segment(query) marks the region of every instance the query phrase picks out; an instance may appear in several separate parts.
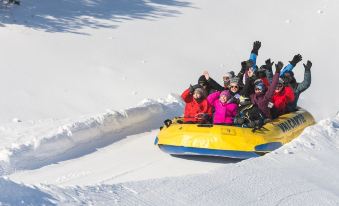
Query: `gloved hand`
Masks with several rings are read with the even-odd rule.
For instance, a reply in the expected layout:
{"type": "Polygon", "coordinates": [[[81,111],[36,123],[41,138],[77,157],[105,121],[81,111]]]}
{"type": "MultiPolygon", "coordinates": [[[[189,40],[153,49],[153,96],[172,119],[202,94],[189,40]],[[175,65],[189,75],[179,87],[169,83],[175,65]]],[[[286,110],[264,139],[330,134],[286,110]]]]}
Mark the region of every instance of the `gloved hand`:
{"type": "Polygon", "coordinates": [[[290,64],[294,65],[292,66],[296,66],[296,64],[302,60],[302,56],[299,54],[298,54],[294,56],[292,60],[291,62],[290,60],[290,64]]]}
{"type": "Polygon", "coordinates": [[[276,73],[280,73],[280,71],[281,71],[283,67],[283,63],[279,61],[276,65],[275,63],[276,73]]]}
{"type": "Polygon", "coordinates": [[[257,55],[258,55],[258,52],[261,46],[261,42],[259,41],[255,41],[253,44],[253,48],[251,52],[257,55]]]}
{"type": "Polygon", "coordinates": [[[247,64],[246,61],[242,61],[241,64],[241,71],[239,72],[244,73],[247,68],[247,64]]]}
{"type": "Polygon", "coordinates": [[[195,115],[195,118],[204,122],[207,122],[209,119],[209,115],[205,113],[199,113],[195,115]]]}
{"type": "Polygon", "coordinates": [[[274,63],[275,62],[271,62],[271,59],[267,59],[265,62],[266,66],[267,69],[271,69],[274,63]]]}
{"type": "Polygon", "coordinates": [[[308,60],[306,66],[304,63],[303,65],[306,71],[310,71],[310,70],[312,66],[312,62],[308,60]]]}
{"type": "Polygon", "coordinates": [[[193,86],[190,84],[189,88],[190,94],[193,94],[194,90],[193,86]]]}

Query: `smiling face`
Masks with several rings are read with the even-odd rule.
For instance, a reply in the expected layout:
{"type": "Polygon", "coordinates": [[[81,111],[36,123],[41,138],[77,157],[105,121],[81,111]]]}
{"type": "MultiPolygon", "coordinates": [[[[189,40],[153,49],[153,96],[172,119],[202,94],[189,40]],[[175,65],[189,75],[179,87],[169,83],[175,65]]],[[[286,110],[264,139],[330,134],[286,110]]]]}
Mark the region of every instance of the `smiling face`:
{"type": "Polygon", "coordinates": [[[228,100],[226,95],[220,95],[219,99],[221,103],[226,103],[227,101],[228,100]]]}
{"type": "Polygon", "coordinates": [[[256,95],[257,94],[262,93],[262,90],[260,88],[256,87],[255,90],[256,95]]]}
{"type": "Polygon", "coordinates": [[[225,88],[226,87],[228,87],[229,86],[230,78],[229,76],[224,76],[223,79],[225,88]]]}
{"type": "Polygon", "coordinates": [[[237,83],[232,83],[229,85],[229,89],[234,93],[237,93],[239,91],[239,87],[237,83]]]}
{"type": "Polygon", "coordinates": [[[278,83],[275,89],[275,92],[279,92],[282,91],[283,87],[283,84],[279,83],[278,83]]]}
{"type": "Polygon", "coordinates": [[[201,92],[195,91],[194,90],[193,97],[195,99],[200,99],[202,96],[201,92]]]}

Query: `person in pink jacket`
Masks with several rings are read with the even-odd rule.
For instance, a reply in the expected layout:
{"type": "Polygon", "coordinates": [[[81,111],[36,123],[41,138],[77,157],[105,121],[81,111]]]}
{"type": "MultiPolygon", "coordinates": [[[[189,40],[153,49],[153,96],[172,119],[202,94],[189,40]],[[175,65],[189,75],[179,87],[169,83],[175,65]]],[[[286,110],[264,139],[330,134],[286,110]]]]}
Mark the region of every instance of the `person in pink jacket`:
{"type": "Polygon", "coordinates": [[[238,106],[236,103],[229,101],[232,99],[232,95],[230,94],[228,90],[221,91],[223,92],[218,91],[211,94],[207,97],[207,100],[211,106],[213,106],[215,111],[213,121],[214,124],[229,124],[229,125],[233,124],[233,120],[237,113],[238,106]]]}

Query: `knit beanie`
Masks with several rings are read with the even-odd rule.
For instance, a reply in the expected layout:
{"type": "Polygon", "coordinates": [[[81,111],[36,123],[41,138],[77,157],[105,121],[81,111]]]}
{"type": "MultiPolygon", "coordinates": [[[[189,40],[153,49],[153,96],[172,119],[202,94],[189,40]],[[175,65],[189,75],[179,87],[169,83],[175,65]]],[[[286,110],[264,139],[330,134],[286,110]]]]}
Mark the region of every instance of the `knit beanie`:
{"type": "Polygon", "coordinates": [[[238,84],[240,79],[237,77],[233,77],[232,79],[231,77],[230,84],[233,83],[234,83],[238,84]]]}
{"type": "Polygon", "coordinates": [[[224,96],[223,95],[227,97],[227,99],[230,99],[232,96],[228,90],[225,90],[221,92],[220,95],[220,96],[224,96]]]}
{"type": "Polygon", "coordinates": [[[229,71],[231,72],[227,72],[224,76],[231,78],[233,78],[235,75],[233,71],[229,71]]]}
{"type": "Polygon", "coordinates": [[[260,82],[260,83],[255,84],[255,88],[257,88],[262,91],[265,91],[266,88],[264,83],[260,82]]]}

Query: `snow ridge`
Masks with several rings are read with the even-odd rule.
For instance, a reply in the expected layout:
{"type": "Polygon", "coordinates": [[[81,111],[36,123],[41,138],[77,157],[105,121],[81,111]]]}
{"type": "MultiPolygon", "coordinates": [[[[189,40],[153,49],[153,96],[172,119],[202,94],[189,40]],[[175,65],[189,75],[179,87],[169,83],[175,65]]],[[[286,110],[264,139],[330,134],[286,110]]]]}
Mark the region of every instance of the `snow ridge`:
{"type": "Polygon", "coordinates": [[[17,170],[41,168],[40,167],[60,161],[75,158],[93,152],[98,148],[111,144],[127,136],[156,129],[161,125],[164,119],[181,115],[183,104],[179,96],[171,93],[166,99],[155,100],[147,99],[136,107],[131,108],[121,111],[112,111],[92,117],[84,117],[80,120],[61,126],[54,132],[50,134],[39,134],[33,138],[26,142],[19,143],[14,139],[11,146],[0,149],[0,175],[9,174],[17,170]]]}

